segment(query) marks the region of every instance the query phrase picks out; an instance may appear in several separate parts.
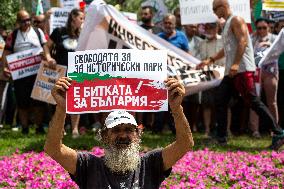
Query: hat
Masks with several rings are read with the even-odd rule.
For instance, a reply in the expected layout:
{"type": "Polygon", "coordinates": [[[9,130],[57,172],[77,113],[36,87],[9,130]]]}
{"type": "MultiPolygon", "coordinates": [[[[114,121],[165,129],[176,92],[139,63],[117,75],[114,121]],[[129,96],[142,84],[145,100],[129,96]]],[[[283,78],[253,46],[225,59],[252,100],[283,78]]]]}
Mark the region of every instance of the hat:
{"type": "Polygon", "coordinates": [[[114,111],[110,113],[107,117],[105,121],[105,124],[106,128],[112,128],[120,124],[131,124],[135,126],[138,126],[136,121],[134,117],[130,114],[127,112],[123,110],[117,110],[119,111],[114,111]]]}

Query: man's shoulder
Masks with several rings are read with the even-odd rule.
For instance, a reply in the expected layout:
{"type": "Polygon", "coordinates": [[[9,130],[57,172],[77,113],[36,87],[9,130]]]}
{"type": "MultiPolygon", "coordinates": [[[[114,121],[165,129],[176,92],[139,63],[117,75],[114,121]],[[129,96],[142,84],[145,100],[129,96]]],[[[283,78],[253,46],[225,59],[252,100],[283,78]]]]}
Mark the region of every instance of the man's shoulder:
{"type": "Polygon", "coordinates": [[[142,157],[142,159],[147,159],[155,157],[161,157],[162,155],[162,150],[164,149],[160,148],[159,149],[155,149],[145,153],[142,157]]]}
{"type": "Polygon", "coordinates": [[[83,161],[89,161],[87,162],[94,161],[102,161],[102,157],[95,156],[95,155],[90,152],[77,152],[77,154],[78,160],[83,161]]]}
{"type": "Polygon", "coordinates": [[[242,16],[233,15],[232,20],[232,24],[245,24],[245,22],[244,18],[240,17],[242,16]]]}
{"type": "Polygon", "coordinates": [[[181,36],[186,37],[185,33],[183,31],[177,30],[176,29],[176,34],[177,36],[181,36]]]}

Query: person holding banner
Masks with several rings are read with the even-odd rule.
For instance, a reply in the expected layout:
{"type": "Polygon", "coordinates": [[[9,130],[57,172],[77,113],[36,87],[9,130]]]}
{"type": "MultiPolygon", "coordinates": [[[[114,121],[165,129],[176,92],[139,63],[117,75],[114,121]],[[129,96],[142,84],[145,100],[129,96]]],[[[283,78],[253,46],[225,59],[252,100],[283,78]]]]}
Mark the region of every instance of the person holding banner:
{"type": "Polygon", "coordinates": [[[175,123],[176,129],[176,141],[164,148],[151,151],[140,157],[139,154],[139,148],[141,140],[142,128],[138,127],[137,123],[134,117],[126,111],[122,110],[113,111],[107,116],[104,126],[100,132],[101,140],[105,147],[105,156],[100,158],[86,152],[78,152],[62,144],[63,130],[66,114],[66,92],[71,84],[71,78],[63,77],[57,81],[52,91],[52,95],[57,103],[56,111],[51,121],[44,148],[45,152],[61,165],[67,171],[71,174],[71,178],[77,183],[80,188],[146,188],[144,189],[158,188],[163,181],[171,173],[171,167],[189,151],[192,150],[194,143],[190,127],[184,113],[181,105],[185,91],[184,86],[177,80],[173,78],[169,78],[165,83],[168,89],[169,97],[169,104],[171,108],[175,123]]]}
{"type": "MultiPolygon", "coordinates": [[[[251,37],[254,50],[255,62],[260,68],[260,89],[265,93],[266,99],[266,103],[268,107],[276,122],[278,123],[279,119],[278,114],[277,99],[278,77],[278,71],[277,66],[278,68],[277,62],[273,62],[265,65],[259,66],[259,61],[263,56],[263,52],[271,46],[275,40],[277,36],[269,32],[269,21],[264,18],[258,18],[255,23],[257,30],[251,37]]],[[[255,138],[260,138],[259,127],[259,119],[255,112],[250,111],[250,127],[253,132],[252,136],[257,137],[255,138]]]]}
{"type": "MultiPolygon", "coordinates": [[[[20,10],[17,14],[17,23],[19,26],[19,28],[15,29],[7,39],[5,49],[3,56],[4,60],[4,73],[7,77],[11,77],[11,70],[9,70],[7,59],[7,56],[16,53],[21,52],[32,49],[41,48],[46,42],[44,34],[42,30],[31,26],[31,18],[28,12],[24,10],[20,10]]],[[[38,127],[35,133],[42,134],[45,132],[42,126],[45,109],[45,103],[35,100],[30,97],[34,84],[37,75],[32,75],[20,79],[14,80],[15,95],[16,99],[18,112],[20,123],[22,127],[22,134],[29,134],[29,117],[34,115],[35,123],[38,127]]],[[[29,58],[28,56],[24,58],[29,58]]]]}
{"type": "MultiPolygon", "coordinates": [[[[76,8],[69,13],[68,20],[67,19],[66,27],[58,28],[55,29],[50,36],[50,37],[47,42],[47,43],[44,47],[45,56],[47,60],[47,65],[51,68],[55,68],[56,64],[67,66],[68,66],[68,52],[74,52],[77,46],[80,33],[81,29],[84,19],[84,13],[80,10],[76,8]],[[51,57],[51,51],[54,46],[55,55],[54,53],[51,57]]],[[[78,128],[80,116],[79,115],[71,114],[72,135],[75,139],[76,138],[80,135],[79,134],[78,128]]]]}
{"type": "Polygon", "coordinates": [[[254,73],[256,69],[254,60],[253,49],[247,26],[243,18],[233,15],[229,5],[228,0],[213,0],[213,12],[220,18],[224,18],[226,21],[222,36],[223,38],[224,48],[216,54],[201,62],[197,67],[198,69],[211,64],[225,56],[226,60],[225,69],[225,75],[217,91],[216,100],[216,105],[217,139],[220,144],[227,144],[227,109],[230,98],[233,94],[240,93],[247,105],[259,115],[262,117],[265,124],[270,126],[274,134],[272,140],[271,148],[274,150],[278,150],[284,143],[284,132],[278,125],[272,115],[262,101],[257,97],[255,88],[254,73]]]}

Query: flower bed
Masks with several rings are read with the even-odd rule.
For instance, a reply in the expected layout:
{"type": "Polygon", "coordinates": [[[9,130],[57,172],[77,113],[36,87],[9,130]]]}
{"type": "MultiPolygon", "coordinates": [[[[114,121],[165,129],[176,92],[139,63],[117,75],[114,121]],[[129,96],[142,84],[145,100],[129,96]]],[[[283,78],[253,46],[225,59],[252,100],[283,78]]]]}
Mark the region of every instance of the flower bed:
{"type": "MultiPolygon", "coordinates": [[[[189,153],[174,166],[171,176],[163,182],[161,188],[177,189],[184,188],[283,188],[284,174],[284,152],[280,153],[272,152],[261,152],[258,154],[252,154],[245,152],[232,152],[222,153],[210,151],[206,149],[189,153]]],[[[77,188],[76,184],[72,181],[66,171],[54,161],[43,153],[35,153],[33,152],[21,154],[16,153],[8,157],[0,157],[0,188],[77,188]]],[[[92,151],[95,155],[100,156],[104,153],[102,149],[95,147],[92,151]]]]}

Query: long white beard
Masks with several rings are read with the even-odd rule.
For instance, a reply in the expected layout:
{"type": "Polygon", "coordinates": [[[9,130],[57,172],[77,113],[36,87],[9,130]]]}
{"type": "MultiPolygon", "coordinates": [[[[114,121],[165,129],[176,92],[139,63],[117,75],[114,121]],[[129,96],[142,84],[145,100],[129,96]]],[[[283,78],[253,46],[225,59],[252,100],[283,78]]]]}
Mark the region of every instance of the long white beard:
{"type": "Polygon", "coordinates": [[[114,146],[110,146],[105,149],[105,159],[104,157],[105,164],[112,172],[125,174],[125,173],[133,171],[137,168],[140,162],[139,149],[140,149],[139,142],[133,142],[127,148],[123,149],[119,149],[114,146]]]}

